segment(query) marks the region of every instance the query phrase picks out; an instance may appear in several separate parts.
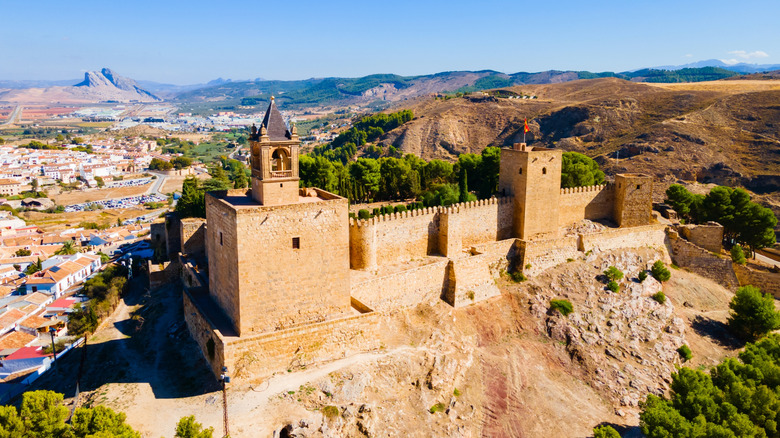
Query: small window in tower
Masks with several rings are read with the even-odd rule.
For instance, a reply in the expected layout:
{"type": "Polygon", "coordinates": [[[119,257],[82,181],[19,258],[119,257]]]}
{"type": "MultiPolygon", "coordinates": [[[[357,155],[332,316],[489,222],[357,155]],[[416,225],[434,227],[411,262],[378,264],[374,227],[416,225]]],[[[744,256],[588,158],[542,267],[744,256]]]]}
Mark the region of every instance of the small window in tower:
{"type": "Polygon", "coordinates": [[[223,233],[221,232],[219,232],[219,238],[220,244],[222,247],[223,243],[223,233]]]}
{"type": "Polygon", "coordinates": [[[546,167],[545,166],[542,170],[542,173],[545,174],[547,173],[546,167]]]}
{"type": "Polygon", "coordinates": [[[522,166],[520,169],[519,167],[519,171],[518,174],[522,174],[523,172],[522,166]]]}
{"type": "Polygon", "coordinates": [[[636,187],[637,190],[641,189],[641,185],[638,184],[636,187]]]}
{"type": "Polygon", "coordinates": [[[280,187],[283,187],[283,183],[280,183],[280,187]]]}
{"type": "Polygon", "coordinates": [[[292,248],[295,249],[300,249],[300,238],[298,237],[293,237],[292,240],[292,248]]]}

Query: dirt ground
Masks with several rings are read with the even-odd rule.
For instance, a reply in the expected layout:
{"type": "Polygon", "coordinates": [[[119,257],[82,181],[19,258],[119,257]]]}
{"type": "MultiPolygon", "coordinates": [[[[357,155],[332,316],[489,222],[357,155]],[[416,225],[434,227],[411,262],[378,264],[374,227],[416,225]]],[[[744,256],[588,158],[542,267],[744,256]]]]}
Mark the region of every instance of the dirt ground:
{"type": "MultiPolygon", "coordinates": [[[[620,427],[625,436],[637,437],[636,416],[619,417],[614,404],[589,382],[594,372],[570,357],[565,345],[551,339],[528,310],[531,281],[517,284],[503,278],[496,282],[503,295],[473,306],[455,309],[443,303],[403,310],[392,315],[407,340],[402,344],[278,374],[258,384],[229,384],[228,401],[231,437],[268,437],[287,424],[306,424],[307,436],[323,436],[323,430],[332,430],[330,436],[359,436],[360,423],[353,430],[341,423],[362,418],[364,406],[369,406],[383,436],[414,437],[442,436],[587,437],[594,426],[604,422],[620,427]],[[335,420],[323,420],[324,405],[339,405],[345,414],[335,420]],[[435,402],[449,400],[453,414],[433,414],[427,411],[435,402]]],[[[128,422],[145,437],[173,436],[177,420],[193,414],[198,422],[215,429],[215,437],[223,434],[222,392],[182,322],[181,292],[173,285],[148,292],[142,278],[137,278],[130,293],[90,340],[81,389],[82,404],[101,404],[126,413],[128,422]]],[[[664,290],[677,315],[686,320],[686,338],[695,358],[687,365],[704,369],[735,353],[742,346],[725,331],[726,308],[732,293],[714,283],[682,270],[674,270],[664,290]]],[[[82,349],[78,349],[61,361],[61,375],[41,378],[36,387],[64,392],[66,398],[74,396],[76,375],[82,349]]],[[[553,277],[578,267],[568,263],[552,272],[553,277]]]]}
{"type": "Polygon", "coordinates": [[[32,211],[28,211],[20,213],[20,217],[29,225],[36,225],[46,232],[63,230],[68,228],[77,227],[80,222],[92,222],[114,226],[118,220],[122,221],[144,215],[151,211],[144,208],[133,208],[131,209],[116,209],[76,212],[64,213],[48,213],[32,211]]]}
{"type": "MultiPolygon", "coordinates": [[[[183,183],[187,176],[168,176],[160,189],[160,192],[164,193],[181,192],[183,183]]],[[[202,180],[208,179],[210,175],[206,174],[199,174],[195,176],[202,180]]]]}
{"type": "Polygon", "coordinates": [[[140,195],[144,194],[151,188],[154,180],[151,183],[139,186],[132,186],[112,188],[92,189],[87,189],[83,191],[76,190],[52,196],[56,204],[65,206],[93,201],[105,200],[109,199],[140,195]]]}

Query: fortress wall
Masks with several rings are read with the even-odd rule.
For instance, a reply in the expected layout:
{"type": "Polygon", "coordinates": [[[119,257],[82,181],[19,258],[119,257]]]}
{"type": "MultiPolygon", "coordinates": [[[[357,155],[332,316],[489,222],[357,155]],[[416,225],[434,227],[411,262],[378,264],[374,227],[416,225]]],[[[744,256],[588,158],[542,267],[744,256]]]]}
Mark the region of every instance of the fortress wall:
{"type": "Polygon", "coordinates": [[[414,306],[421,303],[433,303],[439,300],[445,285],[448,260],[444,259],[426,265],[383,276],[378,276],[370,280],[351,285],[351,295],[361,303],[375,311],[380,311],[404,307],[414,306]]]}
{"type": "Polygon", "coordinates": [[[449,261],[447,268],[447,281],[443,296],[444,301],[455,307],[463,307],[501,294],[496,285],[494,275],[490,268],[492,261],[491,254],[479,254],[471,256],[465,256],[449,261]]]}
{"type": "Polygon", "coordinates": [[[186,218],[181,220],[181,227],[180,227],[182,247],[182,253],[191,255],[200,254],[205,252],[205,240],[206,220],[201,218],[186,218]]]}
{"type": "Polygon", "coordinates": [[[461,236],[461,248],[467,248],[482,243],[506,239],[511,236],[512,228],[512,210],[511,197],[501,197],[456,204],[450,207],[457,215],[459,223],[459,232],[461,236]]]}
{"type": "Polygon", "coordinates": [[[612,229],[603,232],[590,234],[585,234],[581,235],[580,249],[586,252],[592,250],[598,250],[602,251],[623,248],[629,248],[646,246],[655,247],[661,247],[665,246],[666,236],[665,231],[666,225],[662,224],[648,225],[628,228],[612,229]]]}
{"type": "Polygon", "coordinates": [[[378,350],[390,342],[397,330],[389,328],[387,316],[377,311],[365,314],[258,335],[226,338],[225,351],[225,363],[235,380],[248,382],[257,381],[278,372],[295,369],[317,362],[325,362],[343,358],[358,353],[378,350]]]}
{"type": "Polygon", "coordinates": [[[221,200],[207,193],[206,198],[206,211],[208,223],[205,234],[206,250],[208,256],[209,292],[219,306],[230,318],[235,329],[240,331],[240,311],[238,263],[238,244],[236,211],[221,200]]]}
{"type": "Polygon", "coordinates": [[[748,285],[752,285],[759,288],[762,293],[770,293],[776,298],[780,298],[780,273],[753,269],[751,267],[734,264],[733,267],[740,286],[748,285]]]}
{"type": "Polygon", "coordinates": [[[723,226],[715,222],[708,222],[707,224],[701,225],[680,225],[677,229],[681,236],[692,243],[709,251],[720,253],[722,247],[722,243],[724,231],[723,226]]]}
{"type": "Polygon", "coordinates": [[[435,219],[438,209],[434,208],[427,208],[416,210],[382,215],[363,220],[350,219],[350,229],[349,233],[350,245],[350,268],[355,269],[374,269],[378,266],[393,264],[423,257],[438,252],[438,223],[435,219]]]}
{"type": "Polygon", "coordinates": [[[528,275],[537,275],[545,270],[566,262],[570,258],[575,258],[579,256],[578,245],[578,237],[572,236],[563,238],[527,241],[523,240],[519,241],[520,254],[522,254],[521,261],[518,268],[528,275]]]}
{"type": "Polygon", "coordinates": [[[740,283],[735,273],[731,259],[727,257],[720,258],[711,252],[692,243],[680,237],[676,231],[672,230],[668,232],[672,259],[677,266],[684,267],[701,276],[712,279],[718,283],[731,290],[735,290],[740,283]]]}
{"type": "Polygon", "coordinates": [[[614,206],[614,188],[610,185],[595,185],[597,186],[568,188],[561,189],[561,194],[559,202],[559,227],[565,227],[584,219],[595,220],[595,219],[612,218],[614,206]]]}
{"type": "Polygon", "coordinates": [[[192,337],[199,346],[203,356],[209,364],[215,376],[220,376],[222,367],[225,363],[225,357],[224,342],[221,333],[217,330],[213,329],[214,325],[208,319],[195,303],[187,289],[183,290],[183,312],[186,325],[192,337]],[[212,350],[214,356],[210,356],[209,344],[213,345],[212,350]]]}
{"type": "Polygon", "coordinates": [[[352,269],[375,269],[379,266],[394,264],[434,254],[454,256],[464,248],[483,243],[509,238],[512,232],[512,198],[502,197],[455,204],[447,207],[435,207],[377,216],[366,220],[350,219],[350,265],[352,269]]]}

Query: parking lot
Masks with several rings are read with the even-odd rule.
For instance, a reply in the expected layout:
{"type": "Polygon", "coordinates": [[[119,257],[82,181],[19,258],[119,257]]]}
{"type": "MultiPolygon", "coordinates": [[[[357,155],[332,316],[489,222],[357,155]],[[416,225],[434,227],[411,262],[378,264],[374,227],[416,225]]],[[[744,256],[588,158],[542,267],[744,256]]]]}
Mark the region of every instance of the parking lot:
{"type": "Polygon", "coordinates": [[[83,211],[91,209],[123,209],[135,207],[150,202],[166,202],[168,197],[157,194],[147,195],[133,196],[115,199],[111,199],[71,205],[65,208],[65,212],[72,212],[83,211]]]}

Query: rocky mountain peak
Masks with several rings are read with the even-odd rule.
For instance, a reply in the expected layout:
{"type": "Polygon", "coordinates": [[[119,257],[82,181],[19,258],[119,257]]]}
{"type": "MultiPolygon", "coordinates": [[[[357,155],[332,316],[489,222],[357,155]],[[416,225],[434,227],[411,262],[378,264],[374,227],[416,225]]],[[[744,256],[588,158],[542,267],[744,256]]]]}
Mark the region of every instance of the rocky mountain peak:
{"type": "Polygon", "coordinates": [[[85,77],[83,81],[75,85],[77,87],[87,87],[105,92],[120,91],[135,95],[136,100],[147,101],[158,101],[162,99],[139,87],[137,83],[132,79],[118,75],[109,68],[104,68],[100,71],[90,71],[85,73],[85,77]]]}

